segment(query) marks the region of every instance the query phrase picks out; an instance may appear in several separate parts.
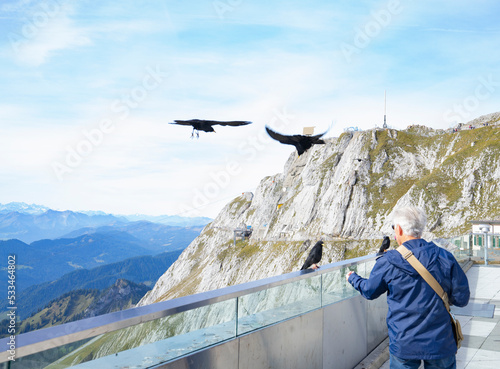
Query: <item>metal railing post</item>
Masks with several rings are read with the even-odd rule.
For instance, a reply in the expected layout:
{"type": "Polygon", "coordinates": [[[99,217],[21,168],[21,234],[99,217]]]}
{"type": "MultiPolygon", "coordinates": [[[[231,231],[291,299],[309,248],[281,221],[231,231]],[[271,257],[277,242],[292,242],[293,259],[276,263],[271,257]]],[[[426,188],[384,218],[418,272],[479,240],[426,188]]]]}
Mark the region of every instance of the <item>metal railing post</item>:
{"type": "Polygon", "coordinates": [[[239,331],[238,333],[239,317],[238,311],[239,303],[239,297],[236,297],[236,301],[235,305],[236,305],[235,324],[235,337],[238,337],[239,331]]]}
{"type": "Polygon", "coordinates": [[[486,224],[482,224],[479,228],[484,234],[484,258],[485,266],[488,266],[488,233],[490,229],[490,226],[486,224]]]}

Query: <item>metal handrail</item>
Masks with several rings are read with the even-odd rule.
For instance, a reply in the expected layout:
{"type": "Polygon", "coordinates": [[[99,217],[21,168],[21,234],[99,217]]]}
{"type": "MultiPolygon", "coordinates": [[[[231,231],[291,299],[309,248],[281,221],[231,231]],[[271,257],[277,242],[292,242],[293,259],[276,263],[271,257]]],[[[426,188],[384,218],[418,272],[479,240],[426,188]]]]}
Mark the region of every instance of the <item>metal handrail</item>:
{"type": "MultiPolygon", "coordinates": [[[[341,261],[323,266],[317,270],[310,270],[298,271],[210,291],[205,292],[134,308],[67,323],[22,334],[16,337],[16,358],[22,357],[100,335],[179,313],[246,295],[271,288],[283,285],[314,276],[329,273],[335,270],[355,265],[376,259],[376,255],[368,255],[360,257],[341,261]]],[[[0,352],[0,363],[8,361],[8,350],[0,352]]],[[[7,348],[10,337],[0,339],[0,347],[7,348]]]]}
{"type": "MultiPolygon", "coordinates": [[[[480,235],[484,236],[486,234],[483,232],[478,232],[480,233],[476,232],[472,232],[468,234],[465,235],[480,235]]],[[[489,233],[488,231],[487,235],[490,236],[500,236],[500,233],[489,233]]]]}
{"type": "MultiPolygon", "coordinates": [[[[469,233],[458,235],[447,237],[445,238],[447,239],[451,239],[456,238],[463,237],[471,235],[480,235],[484,236],[486,234],[483,232],[471,232],[469,233]]],[[[492,233],[488,232],[488,236],[500,236],[500,233],[492,233]]]]}

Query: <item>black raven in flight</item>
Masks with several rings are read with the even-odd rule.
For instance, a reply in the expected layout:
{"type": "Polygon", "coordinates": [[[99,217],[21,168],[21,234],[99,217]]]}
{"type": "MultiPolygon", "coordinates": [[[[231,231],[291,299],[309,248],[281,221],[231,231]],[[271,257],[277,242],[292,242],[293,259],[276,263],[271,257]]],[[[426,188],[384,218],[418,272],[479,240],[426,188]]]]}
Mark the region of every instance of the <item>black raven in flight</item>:
{"type": "Polygon", "coordinates": [[[326,132],[321,134],[312,136],[300,135],[283,135],[272,130],[266,125],[266,130],[269,136],[283,144],[295,145],[299,156],[316,144],[326,144],[321,138],[326,132]]]}
{"type": "Polygon", "coordinates": [[[317,263],[321,262],[322,254],[323,240],[319,240],[311,250],[308,256],[301,269],[302,270],[304,270],[308,268],[312,265],[314,269],[318,269],[317,263]]]}
{"type": "Polygon", "coordinates": [[[220,121],[208,120],[192,119],[190,120],[174,120],[174,123],[169,123],[172,124],[185,125],[193,127],[191,138],[193,138],[196,130],[196,136],[199,137],[199,131],[211,132],[215,132],[213,125],[232,126],[239,126],[251,124],[253,122],[247,121],[220,121]]]}

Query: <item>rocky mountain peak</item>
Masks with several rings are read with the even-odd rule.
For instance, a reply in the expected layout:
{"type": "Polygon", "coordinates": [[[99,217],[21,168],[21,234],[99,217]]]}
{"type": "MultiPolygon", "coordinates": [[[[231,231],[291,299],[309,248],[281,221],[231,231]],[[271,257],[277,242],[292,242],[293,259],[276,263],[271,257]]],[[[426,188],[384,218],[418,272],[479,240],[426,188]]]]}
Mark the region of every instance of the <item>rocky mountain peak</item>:
{"type": "Polygon", "coordinates": [[[316,145],[299,157],[294,150],[285,164],[283,172],[263,178],[253,194],[245,193],[231,201],[189,246],[140,303],[144,304],[258,279],[299,269],[309,246],[322,237],[325,242],[323,263],[331,262],[368,253],[375,250],[385,234],[391,234],[391,213],[395,207],[411,204],[423,207],[428,214],[429,222],[424,238],[447,237],[470,230],[468,221],[482,217],[500,216],[500,137],[499,114],[491,114],[492,120],[474,129],[454,130],[436,130],[423,126],[411,125],[406,130],[382,129],[343,133],[340,137],[327,139],[325,145],[316,145]],[[251,225],[251,237],[235,238],[234,230],[251,225]]]}

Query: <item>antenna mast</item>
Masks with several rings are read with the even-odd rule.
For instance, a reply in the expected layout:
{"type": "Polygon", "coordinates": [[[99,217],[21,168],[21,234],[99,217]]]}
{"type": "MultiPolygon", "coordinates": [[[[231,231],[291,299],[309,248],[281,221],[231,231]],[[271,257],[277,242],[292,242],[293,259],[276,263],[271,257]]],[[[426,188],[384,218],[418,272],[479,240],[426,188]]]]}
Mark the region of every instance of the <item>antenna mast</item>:
{"type": "Polygon", "coordinates": [[[384,90],[384,119],[383,128],[387,128],[386,119],[386,90],[384,90]]]}

